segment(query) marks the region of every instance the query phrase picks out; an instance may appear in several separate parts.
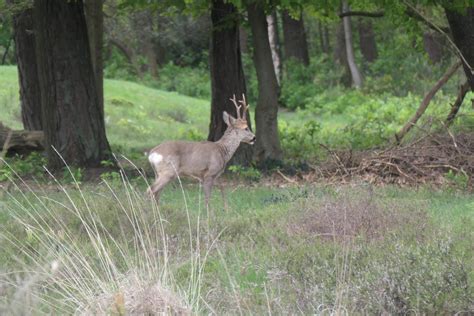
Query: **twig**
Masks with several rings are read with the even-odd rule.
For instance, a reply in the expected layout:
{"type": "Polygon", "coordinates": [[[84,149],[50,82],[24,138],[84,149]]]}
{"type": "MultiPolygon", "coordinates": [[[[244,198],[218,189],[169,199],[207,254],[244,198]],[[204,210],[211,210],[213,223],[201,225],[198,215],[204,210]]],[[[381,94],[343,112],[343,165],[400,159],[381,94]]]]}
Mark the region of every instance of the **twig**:
{"type": "Polygon", "coordinates": [[[277,169],[276,172],[278,174],[284,179],[288,182],[292,183],[296,183],[298,182],[294,180],[290,178],[289,178],[283,174],[280,170],[277,169]]]}

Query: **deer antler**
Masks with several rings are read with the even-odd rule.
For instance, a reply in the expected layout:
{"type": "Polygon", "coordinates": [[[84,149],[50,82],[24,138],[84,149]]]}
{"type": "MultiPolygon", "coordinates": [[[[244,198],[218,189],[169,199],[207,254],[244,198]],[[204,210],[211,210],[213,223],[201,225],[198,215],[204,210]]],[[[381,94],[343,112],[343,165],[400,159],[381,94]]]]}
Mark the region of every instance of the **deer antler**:
{"type": "Polygon", "coordinates": [[[243,115],[245,119],[245,114],[248,110],[249,106],[246,101],[245,94],[242,94],[242,100],[238,101],[241,103],[241,108],[243,105],[243,115]]]}
{"type": "Polygon", "coordinates": [[[241,119],[240,108],[243,106],[239,106],[237,102],[235,94],[232,96],[234,97],[229,99],[233,102],[233,103],[236,108],[237,118],[237,119],[241,119]]]}
{"type": "Polygon", "coordinates": [[[249,107],[246,101],[245,95],[243,93],[242,96],[242,100],[237,101],[235,94],[234,93],[233,98],[230,98],[236,108],[237,115],[237,119],[245,119],[245,114],[249,107]],[[243,106],[243,110],[241,114],[240,110],[243,106]],[[241,105],[238,105],[238,103],[241,103],[241,105]],[[242,116],[243,114],[243,118],[242,116]]]}

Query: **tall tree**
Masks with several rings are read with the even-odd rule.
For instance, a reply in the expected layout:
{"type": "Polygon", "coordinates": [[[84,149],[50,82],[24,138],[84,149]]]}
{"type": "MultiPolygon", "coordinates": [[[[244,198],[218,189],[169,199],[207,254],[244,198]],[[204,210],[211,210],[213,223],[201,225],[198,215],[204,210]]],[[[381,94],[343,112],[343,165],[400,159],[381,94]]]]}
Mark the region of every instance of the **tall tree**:
{"type": "Polygon", "coordinates": [[[371,62],[375,61],[378,55],[377,48],[374,31],[373,29],[372,22],[368,19],[363,18],[359,18],[358,23],[359,42],[362,55],[366,61],[371,62]]]}
{"type": "Polygon", "coordinates": [[[301,11],[300,11],[298,19],[294,19],[289,13],[288,10],[284,10],[282,14],[282,20],[284,39],[284,50],[286,59],[294,58],[306,65],[310,64],[309,63],[309,58],[308,47],[304,25],[303,17],[301,11]]]}
{"type": "Polygon", "coordinates": [[[86,0],[84,5],[86,18],[90,50],[95,78],[99,103],[103,116],[104,114],[104,103],[103,80],[103,36],[104,32],[103,9],[103,0],[86,0]]]}
{"type": "Polygon", "coordinates": [[[269,41],[272,53],[272,57],[275,71],[277,78],[278,83],[280,86],[282,73],[281,70],[281,59],[280,44],[278,28],[278,21],[277,17],[276,10],[273,10],[267,17],[269,41]]]}
{"type": "Polygon", "coordinates": [[[474,14],[474,7],[467,7],[462,10],[458,10],[454,8],[445,8],[445,12],[451,31],[453,40],[462,55],[463,67],[469,83],[471,91],[474,91],[474,14]]]}
{"type": "Polygon", "coordinates": [[[254,60],[258,82],[258,99],[255,113],[257,142],[256,143],[255,156],[258,161],[273,160],[281,160],[282,156],[278,132],[277,116],[278,110],[278,84],[274,69],[268,35],[268,27],[265,12],[259,1],[247,5],[248,19],[251,27],[252,33],[254,60]]]}
{"type": "MultiPolygon", "coordinates": [[[[21,111],[23,125],[25,130],[42,130],[42,122],[41,99],[40,88],[38,80],[35,39],[33,28],[33,12],[31,7],[26,7],[14,12],[13,17],[14,39],[16,48],[15,51],[17,63],[19,80],[21,111]]],[[[13,0],[8,3],[13,4],[13,0]]]]}
{"type": "Polygon", "coordinates": [[[340,80],[343,85],[347,87],[351,87],[352,79],[351,74],[347,60],[347,54],[345,41],[344,28],[342,20],[337,27],[336,32],[336,40],[334,48],[334,59],[343,67],[344,71],[342,75],[340,80]]]}
{"type": "MultiPolygon", "coordinates": [[[[239,97],[246,92],[246,87],[242,64],[240,47],[239,26],[239,16],[235,7],[230,3],[226,3],[222,0],[212,0],[212,7],[211,15],[212,25],[212,36],[210,50],[210,61],[211,83],[212,94],[210,122],[208,140],[212,141],[216,141],[220,139],[224,133],[227,127],[223,119],[223,112],[225,111],[236,117],[236,109],[230,101],[230,97],[234,94],[239,97]]],[[[231,163],[248,165],[252,158],[252,148],[248,145],[242,144],[236,153],[231,163]]],[[[248,115],[246,120],[250,122],[248,115]]]]}
{"type": "Polygon", "coordinates": [[[327,25],[323,25],[323,23],[322,22],[318,22],[318,29],[320,45],[321,51],[324,53],[329,54],[330,50],[329,38],[327,25]]]}
{"type": "Polygon", "coordinates": [[[35,0],[33,12],[35,31],[36,56],[38,68],[38,75],[41,92],[42,120],[49,166],[53,169],[58,169],[62,167],[62,162],[53,148],[57,150],[67,163],[83,167],[92,167],[99,166],[102,160],[110,158],[110,149],[106,138],[103,114],[100,107],[90,51],[87,29],[82,0],[71,1],[55,0],[35,0]]]}
{"type": "MultiPolygon", "coordinates": [[[[354,87],[358,88],[362,87],[362,76],[360,71],[356,64],[355,59],[353,47],[352,34],[351,21],[349,16],[343,17],[344,32],[346,52],[347,60],[351,74],[354,87]]],[[[343,13],[349,11],[349,7],[347,1],[345,0],[343,2],[343,13]]]]}

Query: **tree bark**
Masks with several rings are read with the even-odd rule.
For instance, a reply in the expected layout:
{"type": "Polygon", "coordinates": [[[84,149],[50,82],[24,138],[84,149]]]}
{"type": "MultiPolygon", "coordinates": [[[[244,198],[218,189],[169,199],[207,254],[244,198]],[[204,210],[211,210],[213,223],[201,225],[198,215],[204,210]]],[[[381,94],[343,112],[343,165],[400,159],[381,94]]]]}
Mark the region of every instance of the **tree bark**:
{"type": "Polygon", "coordinates": [[[241,52],[243,54],[245,54],[249,52],[248,47],[248,34],[246,29],[242,26],[240,26],[239,29],[239,37],[241,52]]]}
{"type": "Polygon", "coordinates": [[[322,24],[322,22],[318,22],[318,28],[319,38],[321,50],[324,53],[329,54],[330,50],[329,43],[328,31],[327,26],[322,24]]]}
{"type": "Polygon", "coordinates": [[[33,13],[31,8],[28,8],[15,14],[13,18],[14,39],[16,47],[15,51],[17,63],[19,80],[20,93],[21,113],[23,125],[25,130],[42,130],[42,121],[41,98],[40,88],[38,79],[36,53],[35,52],[35,38],[33,30],[33,13]]]}
{"type": "Polygon", "coordinates": [[[12,39],[11,37],[8,41],[7,46],[6,45],[5,50],[2,57],[1,64],[1,65],[5,65],[7,56],[8,56],[9,51],[11,46],[12,39]]]}
{"type": "Polygon", "coordinates": [[[301,12],[298,20],[292,18],[287,10],[284,10],[282,14],[282,20],[284,40],[284,50],[286,59],[294,58],[299,61],[306,65],[309,65],[309,58],[308,47],[304,25],[303,17],[301,12]]]}
{"type": "Polygon", "coordinates": [[[90,52],[92,61],[100,108],[103,116],[104,114],[104,102],[103,79],[103,36],[104,32],[103,13],[103,0],[86,0],[84,6],[89,40],[90,52]]]}
{"type": "Polygon", "coordinates": [[[396,141],[398,144],[417,122],[422,115],[423,115],[427,108],[430,102],[437,92],[452,76],[461,65],[460,61],[450,67],[448,70],[438,81],[432,88],[425,96],[420,104],[420,105],[416,112],[412,117],[405,125],[395,136],[396,141]]]}
{"type": "MultiPolygon", "coordinates": [[[[212,35],[210,49],[210,67],[212,96],[211,107],[211,112],[208,141],[216,141],[220,139],[224,133],[227,127],[223,120],[224,110],[236,118],[236,109],[230,100],[234,94],[239,98],[246,93],[246,86],[241,57],[239,30],[239,21],[236,8],[231,3],[226,3],[222,0],[213,0],[212,5],[211,17],[212,23],[212,35]]],[[[241,144],[230,163],[235,164],[247,165],[251,162],[253,150],[251,146],[246,144],[241,144]]],[[[250,117],[247,112],[247,119],[250,127],[250,117]]]]}
{"type": "Polygon", "coordinates": [[[361,52],[365,60],[369,62],[374,62],[378,55],[375,37],[371,21],[360,17],[358,25],[359,39],[361,52]]]}
{"type": "Polygon", "coordinates": [[[268,30],[269,38],[269,42],[272,54],[272,58],[275,72],[277,80],[279,87],[281,83],[281,74],[282,76],[281,67],[281,61],[280,44],[278,30],[278,23],[276,11],[274,11],[269,15],[267,16],[268,30]]]}
{"type": "Polygon", "coordinates": [[[143,73],[140,68],[136,59],[137,59],[133,50],[129,47],[123,42],[118,39],[113,38],[109,38],[108,42],[110,46],[111,45],[112,45],[118,49],[125,57],[134,70],[137,75],[141,78],[143,77],[143,73]]]}
{"type": "Polygon", "coordinates": [[[345,69],[340,80],[342,84],[346,87],[350,87],[352,81],[351,74],[347,60],[347,54],[345,40],[343,23],[341,22],[338,27],[336,31],[336,43],[334,49],[334,59],[345,69]]]}
{"type": "Polygon", "coordinates": [[[62,168],[63,164],[55,149],[68,164],[80,167],[95,167],[100,166],[101,161],[111,158],[109,145],[106,138],[104,119],[99,102],[89,46],[87,30],[82,0],[71,1],[55,0],[35,0],[33,12],[35,27],[36,53],[41,96],[43,127],[49,167],[54,170],[62,168]]]}
{"type": "MultiPolygon", "coordinates": [[[[348,16],[343,17],[344,32],[347,60],[351,74],[354,87],[358,88],[362,88],[362,76],[358,67],[355,61],[354,51],[353,48],[352,33],[350,17],[348,16]]],[[[349,7],[347,1],[343,1],[343,12],[349,11],[349,7]]]]}
{"type": "Polygon", "coordinates": [[[273,66],[271,51],[268,39],[268,28],[265,14],[263,8],[259,7],[258,3],[254,3],[247,6],[248,17],[252,32],[252,36],[254,51],[253,57],[257,75],[258,83],[258,99],[255,113],[256,119],[256,143],[255,156],[258,162],[263,162],[266,160],[282,160],[282,152],[279,139],[277,118],[278,108],[278,85],[277,80],[273,66]]]}
{"type": "Polygon", "coordinates": [[[463,65],[464,71],[468,80],[471,91],[474,91],[474,31],[474,7],[468,7],[461,13],[455,10],[445,8],[445,12],[450,28],[454,43],[457,47],[462,55],[463,65]]]}
{"type": "Polygon", "coordinates": [[[456,99],[454,103],[451,107],[450,113],[448,115],[445,122],[446,126],[450,126],[451,125],[460,109],[464,99],[467,93],[470,89],[469,84],[470,83],[466,81],[466,82],[462,84],[459,88],[458,94],[456,99]]]}
{"type": "Polygon", "coordinates": [[[443,46],[441,43],[440,35],[438,33],[430,32],[429,33],[428,31],[423,33],[423,39],[424,49],[432,63],[438,63],[441,61],[443,53],[443,46]]]}

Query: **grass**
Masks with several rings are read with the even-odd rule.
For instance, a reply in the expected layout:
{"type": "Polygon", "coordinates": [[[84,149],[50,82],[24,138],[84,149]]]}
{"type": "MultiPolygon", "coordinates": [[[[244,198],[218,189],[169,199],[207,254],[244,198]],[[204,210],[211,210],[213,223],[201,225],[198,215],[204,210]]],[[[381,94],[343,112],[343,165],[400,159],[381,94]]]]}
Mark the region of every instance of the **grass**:
{"type": "MultiPolygon", "coordinates": [[[[311,184],[285,187],[265,186],[263,182],[248,184],[227,185],[228,209],[224,211],[220,194],[213,193],[210,213],[203,207],[202,190],[196,183],[185,180],[165,187],[159,208],[145,197],[146,179],[140,177],[128,179],[122,174],[110,174],[106,181],[78,184],[70,177],[70,183],[62,185],[54,179],[23,183],[11,171],[3,175],[13,179],[0,184],[0,314],[106,314],[121,315],[129,313],[258,314],[439,314],[472,313],[474,309],[474,232],[474,195],[451,188],[422,188],[378,187],[362,184],[330,186],[311,184]]],[[[194,139],[206,136],[209,102],[161,91],[124,81],[105,80],[105,106],[108,137],[115,150],[142,157],[141,152],[167,139],[187,138],[194,139]]],[[[0,66],[0,121],[14,128],[21,128],[18,106],[16,68],[0,66]]],[[[282,120],[294,122],[303,114],[282,112],[282,120]]],[[[329,125],[343,126],[345,118],[338,115],[329,125]]],[[[35,157],[30,164],[41,164],[41,157],[35,157]]]]}
{"type": "Polygon", "coordinates": [[[64,190],[51,187],[22,194],[12,187],[2,199],[1,242],[2,287],[7,294],[3,299],[3,312],[11,312],[27,294],[30,311],[58,312],[89,311],[91,302],[108,313],[117,308],[129,311],[148,309],[146,299],[134,304],[130,296],[161,298],[164,302],[155,309],[190,310],[194,313],[294,313],[341,314],[390,312],[451,313],[471,310],[473,289],[474,199],[473,195],[432,191],[428,189],[372,188],[365,186],[324,187],[313,185],[285,188],[263,187],[238,187],[228,192],[229,210],[223,211],[219,193],[212,196],[213,216],[209,218],[203,206],[201,187],[186,183],[165,188],[160,209],[143,196],[145,185],[142,178],[130,181],[66,186],[64,190]]]}

